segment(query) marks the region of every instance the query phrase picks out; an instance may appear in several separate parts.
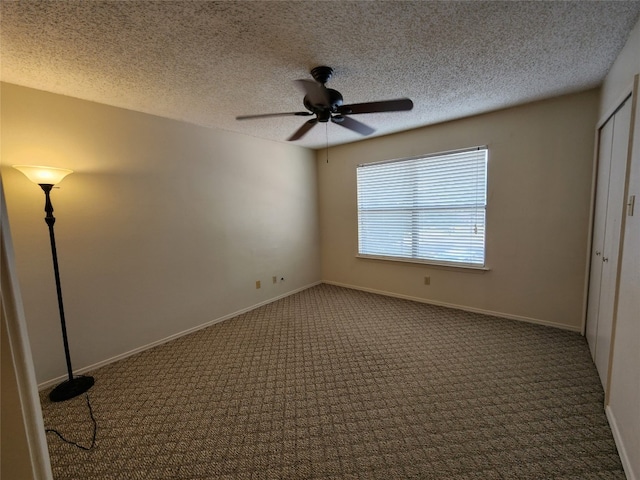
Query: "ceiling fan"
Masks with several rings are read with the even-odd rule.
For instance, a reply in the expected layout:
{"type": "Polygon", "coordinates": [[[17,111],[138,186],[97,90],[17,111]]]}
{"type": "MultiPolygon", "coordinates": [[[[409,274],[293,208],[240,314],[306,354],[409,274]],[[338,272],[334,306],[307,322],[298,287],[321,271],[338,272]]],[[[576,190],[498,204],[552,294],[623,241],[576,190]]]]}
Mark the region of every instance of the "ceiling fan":
{"type": "Polygon", "coordinates": [[[326,66],[319,66],[314,68],[310,72],[314,80],[301,79],[294,81],[305,94],[303,101],[304,107],[309,111],[277,113],[237,116],[236,120],[242,120],[283,116],[316,116],[306,122],[286,140],[291,141],[299,140],[314,126],[319,122],[324,123],[329,121],[363,135],[368,135],[374,132],[373,128],[348,116],[350,115],[368,113],[406,111],[413,109],[413,102],[407,98],[403,98],[391,100],[344,105],[341,93],[324,85],[333,76],[333,68],[326,66]]]}

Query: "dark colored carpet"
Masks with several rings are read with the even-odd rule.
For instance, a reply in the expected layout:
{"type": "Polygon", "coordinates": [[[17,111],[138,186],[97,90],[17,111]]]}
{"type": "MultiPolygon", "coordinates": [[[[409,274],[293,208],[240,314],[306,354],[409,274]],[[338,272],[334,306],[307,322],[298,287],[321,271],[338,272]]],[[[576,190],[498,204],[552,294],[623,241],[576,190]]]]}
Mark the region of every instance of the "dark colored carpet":
{"type": "MultiPolygon", "coordinates": [[[[98,426],[96,447],[85,452],[48,433],[53,471],[56,479],[433,479],[625,479],[603,408],[603,392],[584,338],[577,333],[422,304],[326,285],[320,285],[92,372],[97,383],[89,392],[98,426]]],[[[41,392],[45,425],[84,445],[91,444],[92,426],[84,396],[55,405],[41,392]]]]}

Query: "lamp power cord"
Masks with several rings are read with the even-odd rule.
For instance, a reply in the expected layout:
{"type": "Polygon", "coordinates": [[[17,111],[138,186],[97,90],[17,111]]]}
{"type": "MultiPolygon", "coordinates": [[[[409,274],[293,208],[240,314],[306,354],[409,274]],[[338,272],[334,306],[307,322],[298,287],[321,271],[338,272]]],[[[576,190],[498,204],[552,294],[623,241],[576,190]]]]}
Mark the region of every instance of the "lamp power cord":
{"type": "Polygon", "coordinates": [[[80,444],[67,439],[56,429],[45,429],[45,433],[54,433],[64,442],[86,451],[92,450],[95,447],[97,431],[97,422],[94,416],[89,396],[86,392],[85,396],[89,412],[89,414],[93,424],[93,434],[91,444],[89,447],[80,444]]]}

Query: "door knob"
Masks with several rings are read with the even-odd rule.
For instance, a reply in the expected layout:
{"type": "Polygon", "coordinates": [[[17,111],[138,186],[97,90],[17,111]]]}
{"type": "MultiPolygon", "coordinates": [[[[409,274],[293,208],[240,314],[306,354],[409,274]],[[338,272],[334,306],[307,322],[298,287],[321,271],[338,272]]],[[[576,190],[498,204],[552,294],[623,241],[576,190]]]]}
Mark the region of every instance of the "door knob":
{"type": "Polygon", "coordinates": [[[600,251],[596,251],[595,254],[596,256],[600,256],[601,252],[600,251]]]}
{"type": "Polygon", "coordinates": [[[603,262],[608,262],[608,258],[604,257],[603,258],[603,262]]]}

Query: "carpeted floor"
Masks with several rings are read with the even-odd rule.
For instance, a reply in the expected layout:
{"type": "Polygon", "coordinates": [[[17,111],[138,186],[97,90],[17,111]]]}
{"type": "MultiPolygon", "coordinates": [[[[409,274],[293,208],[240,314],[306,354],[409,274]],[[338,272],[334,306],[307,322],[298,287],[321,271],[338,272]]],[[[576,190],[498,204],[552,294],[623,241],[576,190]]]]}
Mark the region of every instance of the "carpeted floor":
{"type": "MultiPolygon", "coordinates": [[[[422,304],[328,285],[320,285],[92,372],[96,382],[89,394],[98,426],[96,446],[88,452],[62,442],[55,434],[47,434],[55,479],[408,479],[625,479],[603,408],[603,392],[584,338],[577,333],[422,304]]],[[[54,404],[41,392],[45,425],[84,445],[91,444],[92,426],[85,397],[54,404]]]]}

